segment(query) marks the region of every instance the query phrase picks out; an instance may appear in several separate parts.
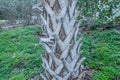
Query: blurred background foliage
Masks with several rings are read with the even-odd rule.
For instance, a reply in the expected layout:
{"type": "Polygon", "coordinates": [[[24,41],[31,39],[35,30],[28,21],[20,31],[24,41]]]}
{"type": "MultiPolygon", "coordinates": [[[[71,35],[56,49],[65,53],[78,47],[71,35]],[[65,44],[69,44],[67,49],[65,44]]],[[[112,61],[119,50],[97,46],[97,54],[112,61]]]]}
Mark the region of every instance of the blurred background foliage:
{"type": "Polygon", "coordinates": [[[29,25],[32,20],[32,19],[34,12],[32,8],[34,4],[36,4],[40,1],[38,0],[0,0],[0,19],[4,19],[9,21],[7,22],[11,24],[14,23],[16,23],[16,19],[17,20],[19,20],[19,22],[17,21],[19,23],[22,23],[26,25],[29,25]]]}
{"type": "Polygon", "coordinates": [[[92,28],[97,27],[95,26],[102,27],[106,26],[113,27],[116,23],[117,25],[120,21],[120,16],[119,18],[120,14],[120,1],[118,0],[79,0],[78,3],[78,8],[80,12],[80,13],[79,19],[82,19],[83,22],[82,25],[83,26],[90,28],[92,28]]]}
{"type": "MultiPolygon", "coordinates": [[[[78,0],[78,7],[80,14],[78,15],[80,15],[78,19],[81,19],[82,21],[82,25],[80,26],[83,26],[92,29],[90,28],[95,28],[97,26],[101,27],[106,26],[112,27],[116,24],[120,23],[120,1],[118,0],[78,0]]],[[[37,23],[39,23],[40,17],[39,19],[40,15],[40,14],[39,10],[33,9],[33,6],[41,2],[41,0],[0,0],[0,19],[3,19],[8,20],[9,23],[22,23],[26,25],[33,24],[36,22],[37,23]],[[18,21],[15,20],[20,20],[18,21]]]]}

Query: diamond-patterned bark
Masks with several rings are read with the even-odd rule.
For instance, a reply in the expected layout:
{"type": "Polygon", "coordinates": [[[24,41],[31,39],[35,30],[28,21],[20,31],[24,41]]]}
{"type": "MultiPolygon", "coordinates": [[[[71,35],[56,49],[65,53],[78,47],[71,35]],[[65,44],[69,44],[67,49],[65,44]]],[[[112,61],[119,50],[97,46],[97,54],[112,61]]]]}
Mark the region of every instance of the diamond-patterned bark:
{"type": "Polygon", "coordinates": [[[43,23],[43,24],[42,28],[44,37],[41,37],[40,40],[43,45],[45,48],[46,52],[46,56],[44,57],[43,58],[43,67],[45,70],[45,75],[41,75],[44,80],[76,80],[81,78],[81,76],[79,75],[83,74],[83,67],[81,63],[83,62],[85,58],[83,56],[81,59],[80,55],[82,51],[80,52],[79,53],[82,42],[81,43],[82,38],[78,39],[77,40],[77,35],[79,31],[80,22],[77,21],[78,14],[76,6],[77,2],[77,0],[42,0],[43,8],[43,13],[41,16],[43,23]]]}

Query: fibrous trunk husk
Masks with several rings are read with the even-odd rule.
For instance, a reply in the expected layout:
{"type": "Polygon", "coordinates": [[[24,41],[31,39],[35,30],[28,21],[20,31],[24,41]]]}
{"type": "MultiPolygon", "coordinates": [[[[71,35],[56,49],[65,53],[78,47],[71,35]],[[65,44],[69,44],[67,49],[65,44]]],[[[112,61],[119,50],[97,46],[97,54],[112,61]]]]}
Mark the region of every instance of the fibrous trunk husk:
{"type": "Polygon", "coordinates": [[[46,53],[44,57],[42,58],[43,62],[42,66],[43,66],[45,73],[46,74],[41,74],[42,78],[45,80],[79,80],[83,78],[84,74],[82,62],[86,59],[85,58],[80,56],[82,52],[81,50],[80,52],[80,48],[82,44],[81,39],[82,41],[82,37],[81,36],[78,40],[78,35],[80,23],[81,22],[77,20],[78,15],[79,15],[76,7],[77,1],[78,0],[42,0],[43,9],[43,13],[41,16],[43,23],[42,29],[43,33],[41,39],[40,37],[40,41],[43,45],[46,51],[46,53]]]}

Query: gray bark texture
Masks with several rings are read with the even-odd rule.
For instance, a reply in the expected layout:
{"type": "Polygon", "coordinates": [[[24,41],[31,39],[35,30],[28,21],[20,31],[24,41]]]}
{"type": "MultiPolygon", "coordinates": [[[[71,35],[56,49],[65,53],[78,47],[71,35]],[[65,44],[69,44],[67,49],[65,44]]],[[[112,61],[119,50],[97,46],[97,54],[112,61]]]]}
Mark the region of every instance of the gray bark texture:
{"type": "Polygon", "coordinates": [[[81,22],[77,20],[78,14],[79,16],[77,9],[76,4],[77,6],[77,0],[42,0],[43,10],[43,14],[41,15],[42,23],[43,21],[42,31],[43,31],[40,41],[44,47],[46,51],[46,53],[44,57],[42,58],[43,62],[42,66],[43,66],[45,72],[44,73],[46,74],[41,74],[43,80],[79,80],[83,79],[85,73],[83,69],[84,69],[84,66],[82,64],[82,63],[85,59],[85,57],[82,57],[80,56],[82,52],[80,49],[81,45],[82,47],[82,41],[81,43],[82,37],[78,38],[79,28],[81,22]]]}

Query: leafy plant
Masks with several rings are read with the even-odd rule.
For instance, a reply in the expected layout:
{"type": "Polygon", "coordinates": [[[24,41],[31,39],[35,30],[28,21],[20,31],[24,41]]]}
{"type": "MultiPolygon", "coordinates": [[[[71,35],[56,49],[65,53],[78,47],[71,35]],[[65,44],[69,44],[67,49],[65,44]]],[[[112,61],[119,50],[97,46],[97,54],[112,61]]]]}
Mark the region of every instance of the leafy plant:
{"type": "Polygon", "coordinates": [[[79,0],[78,3],[78,7],[80,12],[79,19],[82,19],[83,21],[82,27],[83,26],[90,28],[97,26],[100,26],[101,27],[105,25],[108,26],[113,26],[115,22],[115,20],[114,16],[117,12],[114,11],[118,9],[119,9],[119,1],[117,0],[110,0],[112,1],[106,0],[79,0]]]}

